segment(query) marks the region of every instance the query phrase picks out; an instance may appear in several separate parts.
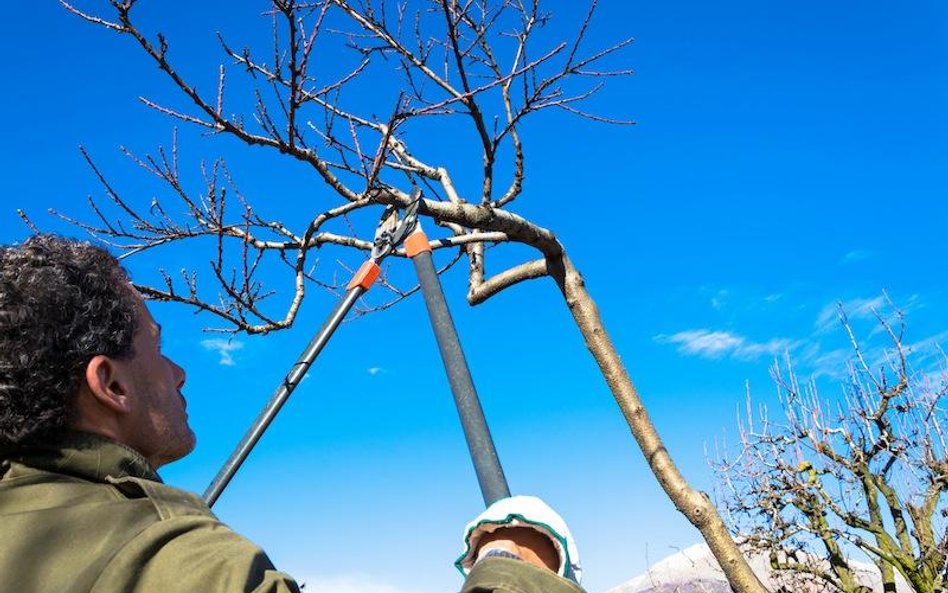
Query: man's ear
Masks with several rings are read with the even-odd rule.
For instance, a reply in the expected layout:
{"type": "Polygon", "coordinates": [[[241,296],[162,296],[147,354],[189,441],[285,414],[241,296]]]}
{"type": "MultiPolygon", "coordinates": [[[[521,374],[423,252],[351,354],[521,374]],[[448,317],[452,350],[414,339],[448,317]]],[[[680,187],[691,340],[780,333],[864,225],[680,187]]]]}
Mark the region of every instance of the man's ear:
{"type": "Polygon", "coordinates": [[[121,362],[104,355],[97,355],[90,360],[86,367],[85,378],[89,393],[97,403],[119,414],[125,414],[131,411],[127,374],[127,370],[121,362]]]}

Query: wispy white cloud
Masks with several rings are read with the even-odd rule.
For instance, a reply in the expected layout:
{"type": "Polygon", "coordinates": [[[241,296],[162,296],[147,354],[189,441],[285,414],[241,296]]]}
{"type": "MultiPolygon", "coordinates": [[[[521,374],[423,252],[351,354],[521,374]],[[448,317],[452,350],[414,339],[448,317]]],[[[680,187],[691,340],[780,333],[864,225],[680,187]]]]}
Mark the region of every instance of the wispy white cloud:
{"type": "MultiPolygon", "coordinates": [[[[882,368],[891,369],[898,361],[893,355],[893,340],[886,333],[888,327],[897,337],[902,329],[900,315],[925,307],[925,302],[918,294],[893,300],[885,292],[876,296],[839,301],[816,307],[817,314],[802,312],[813,320],[813,325],[795,323],[786,329],[783,337],[758,340],[738,332],[709,327],[656,335],[653,339],[659,343],[673,345],[681,355],[715,360],[728,359],[749,362],[779,359],[781,364],[791,364],[801,377],[816,379],[822,377],[834,380],[844,380],[852,372],[863,372],[861,360],[874,372],[882,368]],[[852,330],[851,336],[842,330],[839,318],[840,308],[844,312],[852,330]],[[858,352],[853,349],[851,337],[858,342],[858,352]],[[791,358],[783,360],[785,354],[791,358]]],[[[931,373],[948,372],[948,330],[928,335],[923,339],[902,342],[907,352],[912,354],[911,373],[931,373]]],[[[791,296],[773,292],[770,296],[759,296],[757,302],[770,304],[779,300],[792,307],[791,296]]],[[[711,298],[718,293],[707,291],[704,298],[711,298]]],[[[749,306],[732,308],[739,312],[749,306]]]]}
{"type": "Polygon", "coordinates": [[[747,359],[756,359],[764,355],[772,357],[782,354],[795,348],[799,342],[786,338],[776,338],[763,342],[753,342],[747,341],[740,347],[736,350],[735,354],[738,358],[747,359]]]}
{"type": "Polygon", "coordinates": [[[931,376],[943,376],[948,374],[948,330],[946,330],[914,342],[906,346],[907,351],[913,355],[913,365],[918,372],[931,376]]]}
{"type": "Polygon", "coordinates": [[[948,351],[948,329],[939,333],[927,337],[912,343],[908,347],[911,351],[926,350],[932,350],[938,352],[944,352],[948,351]]]}
{"type": "Polygon", "coordinates": [[[670,336],[664,335],[657,336],[656,340],[662,343],[678,344],[678,352],[690,355],[699,355],[711,358],[719,358],[728,352],[733,350],[742,344],[743,339],[727,332],[721,331],[712,331],[701,329],[679,332],[670,336]]]}
{"type": "Polygon", "coordinates": [[[857,298],[847,301],[828,304],[823,307],[817,317],[815,324],[818,331],[826,331],[835,328],[839,319],[840,309],[844,312],[849,320],[852,321],[874,317],[877,312],[881,312],[888,305],[885,295],[880,295],[873,298],[857,298]]]}
{"type": "Polygon", "coordinates": [[[301,584],[305,584],[304,590],[308,593],[414,593],[387,583],[380,582],[366,575],[339,575],[335,576],[321,576],[308,579],[298,579],[301,584]]]}
{"type": "Polygon", "coordinates": [[[816,347],[805,356],[801,356],[798,360],[801,365],[809,369],[809,376],[814,379],[821,377],[826,377],[836,380],[844,380],[850,373],[850,367],[855,356],[852,348],[837,348],[827,351],[823,351],[816,347]]]}
{"type": "Polygon", "coordinates": [[[874,256],[874,253],[870,251],[857,249],[848,252],[841,258],[840,263],[847,264],[863,261],[874,256]]]}
{"type": "Polygon", "coordinates": [[[219,353],[219,364],[225,366],[235,366],[236,363],[232,355],[232,353],[243,348],[245,343],[235,340],[229,340],[217,338],[202,340],[201,345],[207,350],[219,353]]]}
{"type": "MultiPolygon", "coordinates": [[[[797,362],[809,369],[813,378],[824,376],[839,380],[848,377],[853,367],[859,368],[861,364],[856,351],[849,345],[830,349],[821,349],[819,344],[814,343],[810,346],[802,349],[794,356],[797,362]]],[[[909,374],[936,376],[948,372],[948,360],[945,353],[945,347],[948,343],[948,330],[918,340],[903,344],[906,354],[910,355],[909,366],[909,374]]],[[[867,366],[875,372],[885,368],[894,373],[898,372],[899,360],[895,346],[886,338],[877,341],[870,338],[860,343],[860,353],[867,366]]]]}
{"type": "Polygon", "coordinates": [[[711,306],[716,310],[721,310],[726,305],[729,295],[729,291],[725,289],[720,289],[711,297],[710,302],[711,306]]]}
{"type": "Polygon", "coordinates": [[[724,331],[715,331],[704,329],[697,329],[679,332],[672,335],[660,335],[655,338],[660,343],[674,344],[678,346],[677,351],[683,354],[713,359],[728,357],[744,360],[753,360],[765,355],[774,356],[793,348],[796,343],[792,340],[784,338],[777,338],[762,342],[753,341],[743,336],[724,331]]]}
{"type": "Polygon", "coordinates": [[[383,368],[379,367],[371,367],[367,369],[368,374],[372,376],[376,376],[377,375],[385,372],[383,368]]]}

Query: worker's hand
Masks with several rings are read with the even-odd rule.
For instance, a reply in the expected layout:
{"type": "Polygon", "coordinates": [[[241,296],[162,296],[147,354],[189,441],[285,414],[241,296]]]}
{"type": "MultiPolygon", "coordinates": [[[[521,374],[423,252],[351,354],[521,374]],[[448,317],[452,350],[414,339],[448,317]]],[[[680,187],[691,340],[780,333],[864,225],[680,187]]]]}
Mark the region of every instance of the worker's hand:
{"type": "Polygon", "coordinates": [[[564,520],[544,502],[538,498],[529,496],[517,496],[498,500],[465,527],[465,551],[455,564],[466,575],[475,563],[482,558],[497,555],[516,558],[540,567],[547,568],[560,575],[579,583],[581,573],[578,552],[571,534],[564,520]]]}

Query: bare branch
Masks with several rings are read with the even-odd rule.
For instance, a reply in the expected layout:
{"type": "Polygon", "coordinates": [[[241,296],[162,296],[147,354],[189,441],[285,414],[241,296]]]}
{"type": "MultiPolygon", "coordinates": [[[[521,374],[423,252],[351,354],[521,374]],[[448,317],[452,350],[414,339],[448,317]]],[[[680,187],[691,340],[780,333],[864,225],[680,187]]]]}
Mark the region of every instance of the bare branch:
{"type": "Polygon", "coordinates": [[[505,271],[489,279],[470,289],[468,295],[468,302],[472,305],[480,304],[505,289],[524,281],[549,275],[546,259],[543,259],[525,263],[505,271]]]}

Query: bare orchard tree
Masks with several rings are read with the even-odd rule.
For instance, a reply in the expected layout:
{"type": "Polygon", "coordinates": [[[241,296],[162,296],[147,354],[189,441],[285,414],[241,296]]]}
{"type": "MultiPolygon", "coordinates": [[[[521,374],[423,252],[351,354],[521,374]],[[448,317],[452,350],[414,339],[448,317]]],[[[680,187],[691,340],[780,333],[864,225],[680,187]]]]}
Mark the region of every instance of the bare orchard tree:
{"type": "Polygon", "coordinates": [[[841,311],[842,321],[854,351],[842,397],[833,403],[821,397],[813,382],[801,385],[788,360],[783,367],[775,365],[773,375],[781,395],[782,418],[771,420],[763,408],[756,420],[750,410],[741,431],[741,451],[731,460],[720,463],[727,506],[736,530],[753,550],[767,554],[773,568],[794,580],[821,583],[830,591],[868,593],[872,591],[852,559],[856,554],[870,558],[880,572],[885,593],[895,593],[898,576],[916,593],[948,592],[948,453],[946,417],[948,402],[948,378],[944,364],[937,372],[912,374],[909,349],[903,343],[904,320],[899,312],[892,322],[879,315],[878,326],[888,338],[887,348],[868,355],[855,337],[852,326],[841,311]]]}
{"type": "Polygon", "coordinates": [[[220,41],[227,63],[220,66],[214,91],[206,93],[183,74],[164,35],[146,33],[136,18],[136,0],[109,0],[110,9],[97,13],[63,2],[65,8],[80,18],[125,37],[146,54],[182,94],[186,108],[141,99],[152,108],[212,135],[230,136],[248,145],[267,147],[314,170],[324,183],[322,203],[309,218],[287,225],[264,217],[260,206],[238,194],[236,208],[230,174],[221,162],[206,168],[203,197],[187,186],[179,172],[176,147],[136,160],[169,187],[178,207],[156,200],[146,208],[124,199],[92,162],[117,215],[96,204],[97,222],[81,224],[89,231],[131,254],[208,237],[217,240],[214,292],[208,294],[195,269],[140,289],[151,298],[182,303],[219,316],[239,332],[264,333],[292,326],[309,284],[324,282],[310,274],[314,251],[326,245],[368,251],[372,242],[353,233],[347,221],[363,209],[385,205],[407,206],[415,186],[426,192],[419,213],[445,231],[430,244],[433,249],[456,249],[468,262],[468,300],[473,306],[522,281],[552,277],[656,477],[676,506],[703,534],[736,591],[762,593],[766,591],[749,569],[708,496],[690,486],[673,463],[638,396],[579,273],[554,233],[511,211],[524,189],[523,121],[529,116],[556,109],[603,122],[622,123],[581,110],[583,101],[594,95],[608,78],[631,73],[603,66],[632,40],[589,51],[583,49],[596,1],[578,15],[575,37],[543,46],[539,33],[550,19],[537,0],[272,0],[266,10],[273,22],[273,47],[263,52],[220,41]],[[444,157],[408,134],[412,130],[430,130],[435,125],[466,126],[480,173],[476,189],[466,196],[454,182],[458,169],[439,165],[444,157]],[[485,245],[518,243],[534,249],[537,257],[487,277],[485,245]],[[287,306],[276,311],[260,278],[261,267],[270,264],[288,270],[293,297],[287,306]],[[363,106],[367,94],[391,97],[379,118],[363,106]],[[229,74],[248,75],[235,86],[229,74]],[[183,205],[185,216],[171,214],[183,205]],[[237,258],[234,271],[225,263],[237,258]]]}

